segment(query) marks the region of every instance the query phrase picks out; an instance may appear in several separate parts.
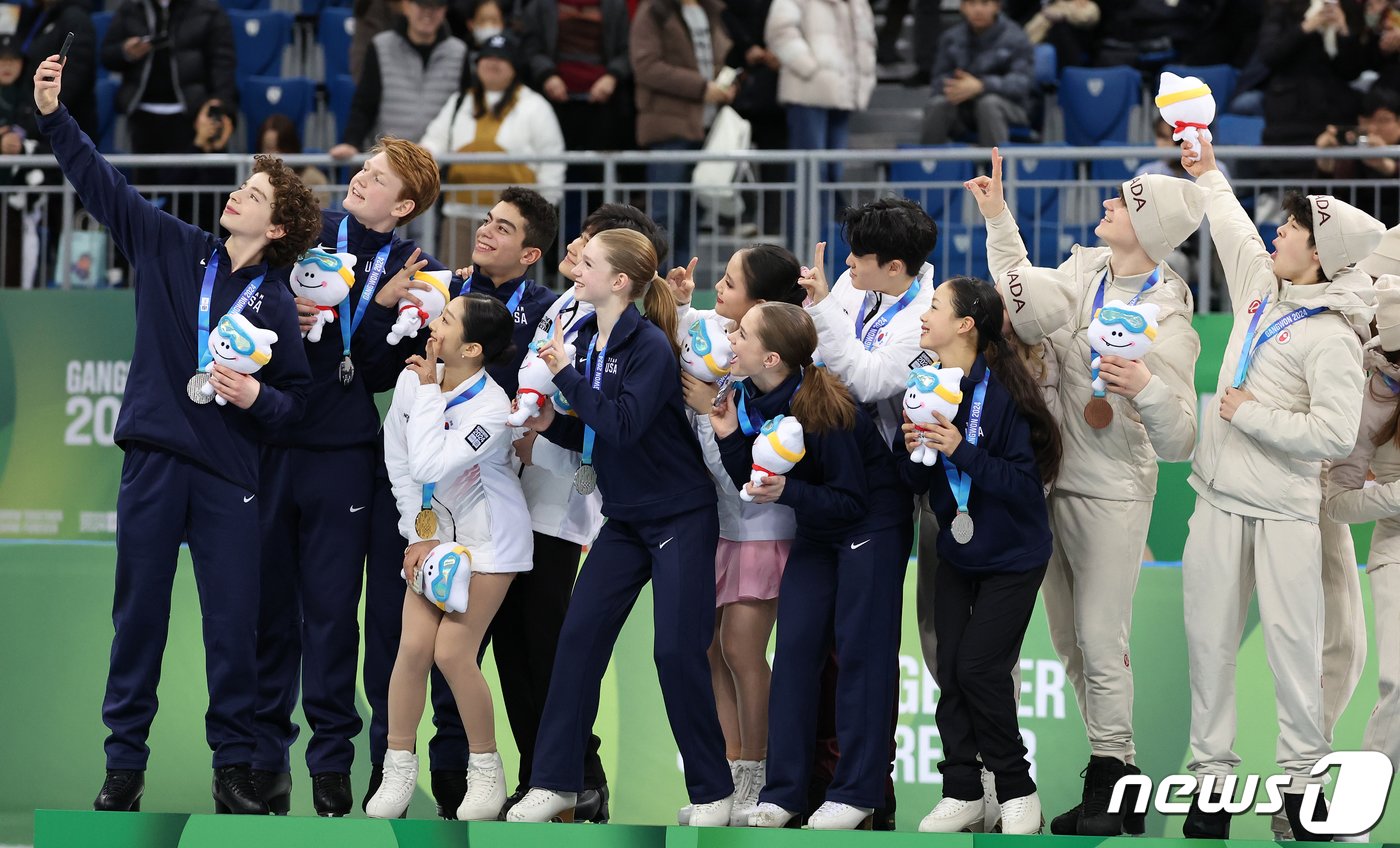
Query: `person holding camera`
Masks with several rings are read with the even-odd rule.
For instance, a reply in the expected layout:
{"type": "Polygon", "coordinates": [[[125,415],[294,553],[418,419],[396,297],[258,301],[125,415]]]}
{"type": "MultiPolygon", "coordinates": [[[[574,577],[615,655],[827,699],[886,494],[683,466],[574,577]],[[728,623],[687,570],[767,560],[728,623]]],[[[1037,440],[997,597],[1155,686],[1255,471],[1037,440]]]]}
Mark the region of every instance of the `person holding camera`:
{"type": "MultiPolygon", "coordinates": [[[[1352,203],[1388,224],[1400,220],[1400,185],[1396,182],[1400,171],[1400,162],[1393,158],[1337,159],[1319,157],[1316,163],[1319,175],[1329,179],[1356,181],[1376,181],[1377,185],[1356,188],[1352,203]]],[[[1400,92],[1375,85],[1364,95],[1356,127],[1341,127],[1330,125],[1317,137],[1316,146],[1321,149],[1349,146],[1366,147],[1383,147],[1400,144],[1400,92]]]]}

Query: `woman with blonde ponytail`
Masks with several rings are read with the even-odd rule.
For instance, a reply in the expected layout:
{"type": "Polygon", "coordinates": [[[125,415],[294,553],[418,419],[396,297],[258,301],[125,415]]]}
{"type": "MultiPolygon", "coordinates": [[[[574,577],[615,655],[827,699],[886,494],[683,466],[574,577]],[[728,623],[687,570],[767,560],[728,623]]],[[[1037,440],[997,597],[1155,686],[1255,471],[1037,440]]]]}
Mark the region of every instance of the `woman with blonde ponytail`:
{"type": "Polygon", "coordinates": [[[812,829],[869,829],[874,809],[884,804],[890,717],[894,708],[903,578],[911,543],[910,494],[899,481],[892,455],[870,416],[857,406],[842,382],[812,362],[818,331],[802,307],[786,303],[764,303],[749,309],[729,338],[735,355],[730,374],[739,382],[710,417],[730,479],[760,503],[778,503],[793,509],[797,528],[779,590],[777,645],[770,700],[767,780],[748,823],[760,827],[783,827],[805,812],[822,672],[834,632],[840,674],[836,694],[836,732],[841,754],[824,803],[807,818],[812,829]],[[803,424],[805,454],[787,474],[770,476],[757,485],[750,482],[752,444],[764,423],[781,415],[793,415],[803,424]]]}
{"type": "Polygon", "coordinates": [[[549,403],[527,425],[553,443],[584,455],[574,483],[580,492],[600,491],[605,523],[584,562],[562,628],[536,745],[529,792],[507,813],[508,821],[571,820],[583,780],[584,745],[597,713],[601,683],[617,636],[643,585],[652,580],[655,617],[655,655],[661,691],[684,766],[694,826],[728,826],[734,786],[726,764],[706,653],[712,639],[715,590],[713,560],[718,534],[716,500],[699,447],[684,413],[675,340],[676,302],[656,273],[657,257],[649,239],[632,230],[606,230],[590,238],[573,270],[575,296],[595,311],[577,324],[574,356],[567,355],[563,327],[557,323],[551,341],[539,351],[576,416],[558,415],[549,403]],[[644,320],[632,302],[645,295],[649,315],[644,320]]]}

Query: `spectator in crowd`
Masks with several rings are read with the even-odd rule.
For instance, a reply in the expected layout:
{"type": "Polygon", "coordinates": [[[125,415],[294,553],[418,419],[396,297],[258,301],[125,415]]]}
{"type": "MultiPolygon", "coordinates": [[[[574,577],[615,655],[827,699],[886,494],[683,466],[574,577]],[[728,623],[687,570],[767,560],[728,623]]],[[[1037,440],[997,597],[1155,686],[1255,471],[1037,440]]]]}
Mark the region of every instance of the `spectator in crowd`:
{"type": "Polygon", "coordinates": [[[1376,71],[1378,77],[1375,83],[1391,90],[1400,91],[1400,4],[1391,0],[1365,0],[1363,11],[1364,26],[1362,40],[1369,52],[1367,63],[1369,69],[1376,71]]]}
{"type": "Polygon", "coordinates": [[[70,93],[65,99],[65,104],[82,129],[94,139],[98,137],[95,89],[98,46],[92,18],[93,10],[91,0],[38,0],[22,9],[16,33],[23,55],[26,73],[22,73],[19,81],[25,88],[25,98],[32,105],[32,76],[39,63],[59,52],[70,31],[75,37],[64,67],[65,84],[70,93]]]}
{"type": "Polygon", "coordinates": [[[370,142],[384,135],[410,139],[421,138],[429,122],[458,89],[465,66],[467,48],[463,42],[449,34],[444,24],[446,0],[403,0],[403,13],[392,29],[381,32],[372,39],[340,143],[331,148],[330,155],[339,159],[355,156],[370,142]]]}
{"type": "MultiPolygon", "coordinates": [[[[0,155],[19,155],[34,147],[38,134],[34,124],[32,95],[23,80],[24,60],[16,36],[3,34],[0,38],[0,155]]],[[[25,196],[11,188],[23,182],[23,171],[19,166],[0,168],[0,193],[4,193],[5,203],[0,209],[0,287],[20,287],[22,283],[22,269],[25,202],[25,196]]]]}
{"type": "MultiPolygon", "coordinates": [[[[555,114],[547,100],[522,84],[517,72],[517,43],[512,36],[499,32],[481,44],[471,82],[448,101],[426,129],[420,144],[435,156],[452,153],[509,153],[520,156],[559,155],[565,151],[564,138],[555,114]]],[[[513,185],[536,185],[551,203],[559,203],[566,166],[560,162],[538,164],[475,162],[448,166],[446,185],[479,184],[484,188],[448,191],[443,207],[445,255],[464,256],[471,252],[476,228],[498,200],[501,189],[513,185]]]]}
{"type": "MultiPolygon", "coordinates": [[[[768,47],[779,59],[778,99],[786,108],[790,147],[795,149],[840,150],[848,146],[850,113],[867,108],[876,83],[876,35],[873,16],[868,0],[773,0],[765,30],[768,47]]],[[[840,165],[832,162],[821,177],[832,183],[840,179],[840,165]]]]}
{"type": "Polygon", "coordinates": [[[478,51],[491,39],[506,32],[505,0],[471,0],[466,10],[464,32],[460,37],[468,46],[471,63],[474,67],[478,51]]]}
{"type": "Polygon", "coordinates": [[[167,210],[179,218],[209,232],[217,232],[220,219],[227,204],[226,186],[236,184],[240,179],[238,171],[234,166],[207,166],[198,161],[203,154],[228,154],[235,127],[233,116],[221,98],[211,98],[202,105],[191,123],[192,140],[182,153],[187,154],[186,164],[166,169],[166,177],[172,185],[194,188],[209,187],[207,191],[182,192],[170,198],[167,210]]]}
{"type": "MultiPolygon", "coordinates": [[[[218,99],[230,113],[236,112],[237,96],[235,81],[236,54],[229,18],[216,0],[126,0],[117,8],[101,48],[102,65],[123,77],[117,96],[117,108],[128,116],[131,152],[139,154],[186,153],[194,145],[196,120],[208,102],[218,99]]],[[[153,172],[137,179],[161,179],[162,174],[153,172]]],[[[78,88],[68,79],[65,86],[72,92],[78,88]]]]}
{"type": "Polygon", "coordinates": [[[1126,65],[1136,67],[1154,81],[1159,69],[1167,63],[1177,61],[1196,61],[1192,54],[1196,42],[1211,38],[1206,27],[1213,13],[1224,4],[1241,2],[1241,0],[1113,0],[1100,5],[1101,18],[1098,35],[1096,64],[1103,66],[1126,65]]]}
{"type": "MultiPolygon", "coordinates": [[[[635,76],[638,146],[655,151],[699,150],[719,106],[732,102],[734,87],[715,81],[732,45],[721,18],[722,4],[716,0],[644,0],[630,28],[630,50],[635,76]]],[[[670,227],[676,260],[683,263],[690,255],[690,193],[661,188],[652,192],[648,212],[661,228],[670,227]]],[[[647,164],[647,181],[653,183],[688,183],[694,164],[660,161],[647,164]]]]}
{"type": "MultiPolygon", "coordinates": [[[[733,43],[727,65],[744,69],[732,105],[740,115],[750,122],[753,146],[760,150],[786,150],[788,146],[787,121],[777,99],[779,59],[767,46],[764,31],[772,0],[729,0],[722,17],[733,43]]],[[[765,233],[781,233],[783,204],[781,192],[766,192],[759,202],[761,220],[756,222],[765,233]]],[[[779,183],[787,179],[788,166],[782,163],[760,163],[756,168],[759,183],[779,183]]]]}
{"type": "MultiPolygon", "coordinates": [[[[303,144],[294,121],[288,116],[282,113],[274,113],[266,118],[258,130],[258,142],[259,152],[279,156],[300,154],[304,152],[303,144]]],[[[330,186],[330,179],[323,171],[313,165],[308,165],[297,171],[304,185],[318,193],[318,200],[323,188],[330,186]]]]}
{"type": "MultiPolygon", "coordinates": [[[[916,69],[903,81],[906,86],[915,88],[927,86],[931,82],[934,50],[922,49],[921,45],[936,45],[941,37],[943,29],[940,3],[936,0],[913,0],[913,42],[912,59],[916,69]]],[[[877,41],[877,62],[882,65],[898,64],[901,60],[897,47],[911,0],[888,0],[884,13],[884,21],[878,32],[877,41]]]]}
{"type": "MultiPolygon", "coordinates": [[[[1400,164],[1393,158],[1347,159],[1318,158],[1317,163],[1319,174],[1325,178],[1356,182],[1373,181],[1378,185],[1357,187],[1348,199],[1354,206],[1386,223],[1400,221],[1400,184],[1397,180],[1400,164]]],[[[1364,94],[1356,128],[1341,128],[1331,124],[1317,137],[1316,146],[1325,149],[1343,146],[1362,146],[1379,147],[1400,144],[1400,92],[1374,85],[1364,94]]]]}
{"type": "Polygon", "coordinates": [[[1024,25],[1024,30],[1029,41],[1033,44],[1047,43],[1055,48],[1057,61],[1060,66],[1085,65],[1093,52],[1095,31],[1100,20],[1100,10],[1095,0],[1051,0],[1024,25]]]}
{"type": "Polygon", "coordinates": [[[925,107],[922,140],[923,144],[944,144],[952,137],[975,131],[979,144],[990,147],[1009,140],[1009,125],[1026,123],[1034,77],[1033,49],[1024,31],[1001,12],[1001,0],[962,0],[959,8],[964,19],[944,33],[935,63],[932,95],[925,107]]]}
{"type": "Polygon", "coordinates": [[[402,0],[356,0],[353,8],[354,30],[351,43],[349,60],[351,73],[357,84],[362,75],[366,55],[369,51],[371,41],[375,35],[392,28],[396,19],[402,14],[402,0]]]}

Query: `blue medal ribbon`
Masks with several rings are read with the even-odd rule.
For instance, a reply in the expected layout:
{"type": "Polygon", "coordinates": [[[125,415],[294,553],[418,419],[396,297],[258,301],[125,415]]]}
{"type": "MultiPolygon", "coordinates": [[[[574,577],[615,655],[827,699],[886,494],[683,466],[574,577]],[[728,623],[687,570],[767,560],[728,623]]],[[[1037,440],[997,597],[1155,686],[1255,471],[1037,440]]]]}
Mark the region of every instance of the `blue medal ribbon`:
{"type": "MultiPolygon", "coordinates": [[[[483,370],[477,381],[464,392],[446,403],[444,414],[456,406],[466,402],[478,395],[485,387],[487,380],[487,373],[483,370]]],[[[432,499],[436,483],[430,483],[422,485],[422,510],[431,510],[432,499]]]]}
{"type": "MultiPolygon", "coordinates": [[[[348,358],[350,354],[352,337],[361,322],[382,278],[394,241],[393,236],[379,249],[372,264],[368,278],[360,293],[359,301],[353,311],[353,320],[349,317],[351,313],[350,301],[353,291],[347,293],[346,297],[340,305],[340,327],[343,343],[343,355],[348,358]]],[[[350,216],[346,215],[340,222],[337,239],[337,252],[348,253],[348,221],[350,216]]]]}
{"type": "Polygon", "coordinates": [[[1244,341],[1232,388],[1239,388],[1245,380],[1253,359],[1258,349],[1295,323],[1326,311],[1328,307],[1298,308],[1271,323],[1255,341],[1255,335],[1258,324],[1268,305],[1269,298],[1267,294],[1260,302],[1250,322],[1244,341]]]}
{"type": "MultiPolygon", "coordinates": [[[[747,407],[747,396],[754,386],[750,380],[746,379],[735,383],[734,388],[738,421],[741,432],[748,437],[757,436],[765,422],[763,415],[756,410],[750,412],[747,407]]],[[[799,370],[799,378],[791,396],[795,397],[802,384],[803,375],[799,370]]],[[[791,397],[788,402],[790,409],[791,397]]]]}
{"type": "MultiPolygon", "coordinates": [[[[591,387],[595,390],[601,390],[601,386],[605,360],[606,344],[600,350],[597,346],[597,335],[594,336],[586,361],[586,369],[591,373],[591,387]],[[597,356],[597,365],[593,365],[595,352],[597,356]]],[[[583,442],[582,465],[592,466],[592,457],[596,434],[592,427],[585,425],[583,442]]]]}
{"type": "MultiPolygon", "coordinates": [[[[198,370],[203,371],[212,361],[213,357],[207,346],[210,334],[210,319],[213,289],[219,265],[218,249],[216,248],[207,263],[202,283],[197,315],[198,343],[198,370]]],[[[265,274],[254,278],[243,290],[227,314],[232,315],[241,314],[263,282],[265,274]]]]}
{"type": "MultiPolygon", "coordinates": [[[[1103,307],[1108,273],[1109,269],[1105,268],[1099,279],[1090,318],[1095,318],[1103,307]]],[[[1127,306],[1134,306],[1139,302],[1141,297],[1157,283],[1162,278],[1162,269],[1159,264],[1144,282],[1139,292],[1128,302],[1127,306]]],[[[1099,361],[1101,357],[1093,351],[1091,345],[1090,358],[1091,382],[1099,380],[1099,361]]],[[[1093,391],[1093,396],[1102,398],[1106,396],[1106,392],[1093,391]]]]}
{"type": "MultiPolygon", "coordinates": [[[[982,416],[986,392],[990,376],[990,369],[986,368],[982,379],[975,388],[963,439],[973,446],[977,445],[979,436],[980,420],[982,416]]],[[[970,495],[971,477],[959,471],[949,456],[942,456],[945,470],[959,513],[967,514],[970,495]]]]}
{"type": "MultiPolygon", "coordinates": [[[[518,308],[526,292],[532,283],[530,279],[524,279],[517,290],[506,302],[506,307],[513,319],[518,308]]],[[[465,294],[470,293],[474,279],[474,275],[468,278],[461,289],[460,293],[465,294]]]]}
{"type": "Polygon", "coordinates": [[[870,324],[863,334],[861,333],[863,304],[862,309],[858,309],[855,318],[855,333],[866,350],[870,351],[874,349],[879,332],[901,311],[913,301],[921,289],[921,281],[916,277],[904,295],[870,324]]]}
{"type": "Polygon", "coordinates": [[[1394,379],[1383,373],[1377,372],[1388,389],[1395,395],[1400,395],[1400,383],[1394,379]]]}

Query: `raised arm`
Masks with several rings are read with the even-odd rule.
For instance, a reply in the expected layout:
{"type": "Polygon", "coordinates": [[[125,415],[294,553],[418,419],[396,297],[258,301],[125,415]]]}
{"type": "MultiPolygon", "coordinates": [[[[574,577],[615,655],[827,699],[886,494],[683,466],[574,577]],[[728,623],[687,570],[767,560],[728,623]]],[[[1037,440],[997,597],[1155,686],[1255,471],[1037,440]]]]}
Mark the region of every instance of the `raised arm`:
{"type": "Polygon", "coordinates": [[[1184,142],[1182,164],[1196,179],[1198,185],[1206,190],[1205,213],[1218,257],[1222,265],[1234,308],[1238,310],[1244,298],[1250,294],[1251,284],[1267,275],[1273,277],[1273,262],[1249,214],[1243,209],[1229,184],[1216,165],[1211,142],[1201,140],[1199,160],[1186,160],[1186,153],[1194,149],[1190,142],[1184,142]]]}

